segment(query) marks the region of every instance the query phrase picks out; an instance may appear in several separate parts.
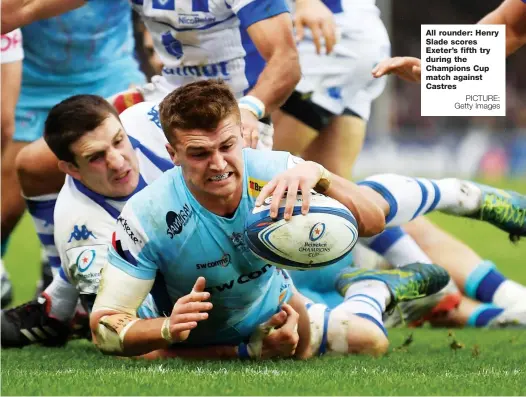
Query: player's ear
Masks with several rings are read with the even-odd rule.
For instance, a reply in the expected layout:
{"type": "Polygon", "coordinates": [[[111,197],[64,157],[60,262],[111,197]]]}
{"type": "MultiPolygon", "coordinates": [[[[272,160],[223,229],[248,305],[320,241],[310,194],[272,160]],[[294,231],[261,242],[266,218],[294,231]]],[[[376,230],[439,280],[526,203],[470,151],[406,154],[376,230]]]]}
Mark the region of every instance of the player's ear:
{"type": "Polygon", "coordinates": [[[166,143],[165,147],[173,163],[178,166],[180,165],[177,154],[175,150],[170,143],[166,143]]]}
{"type": "Polygon", "coordinates": [[[78,167],[73,163],[61,160],[59,160],[58,164],[58,168],[63,172],[78,180],[80,180],[80,173],[78,167]]]}

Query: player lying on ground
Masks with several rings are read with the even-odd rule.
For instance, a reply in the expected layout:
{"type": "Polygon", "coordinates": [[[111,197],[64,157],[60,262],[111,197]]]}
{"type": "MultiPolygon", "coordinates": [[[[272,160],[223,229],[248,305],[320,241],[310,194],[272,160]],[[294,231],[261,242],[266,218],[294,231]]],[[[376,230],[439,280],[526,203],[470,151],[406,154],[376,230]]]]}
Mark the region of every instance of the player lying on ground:
{"type": "MultiPolygon", "coordinates": [[[[331,174],[314,162],[302,162],[283,152],[242,151],[239,116],[234,97],[222,83],[204,81],[181,87],[165,98],[160,106],[160,120],[168,140],[167,148],[176,166],[129,200],[123,209],[108,263],[103,272],[101,284],[90,320],[97,344],[103,352],[122,355],[145,354],[183,340],[187,345],[243,343],[255,325],[275,311],[280,301],[288,301],[299,314],[299,341],[295,356],[305,358],[324,350],[339,353],[366,352],[377,354],[384,352],[388,343],[382,321],[382,313],[401,300],[413,298],[441,289],[449,280],[443,271],[432,265],[409,265],[400,270],[384,274],[350,270],[343,273],[339,281],[339,289],[349,298],[332,312],[317,304],[304,306],[305,300],[290,287],[285,271],[270,271],[269,265],[251,253],[240,238],[246,215],[268,195],[272,195],[271,215],[276,216],[278,199],[287,191],[287,206],[283,217],[289,219],[298,187],[304,194],[303,214],[308,212],[308,192],[315,187],[344,204],[354,215],[361,236],[373,236],[386,226],[394,226],[408,221],[416,215],[435,209],[453,214],[485,219],[514,234],[526,234],[525,224],[503,223],[490,217],[481,209],[488,192],[499,193],[488,187],[454,179],[435,181],[380,174],[357,185],[331,174]],[[135,317],[136,310],[153,285],[157,272],[162,272],[167,294],[172,302],[191,290],[199,273],[194,265],[196,256],[210,262],[229,254],[231,266],[207,273],[206,287],[214,306],[206,316],[198,310],[185,319],[184,329],[191,333],[180,335],[181,327],[162,319],[142,320],[135,317]],[[249,178],[269,181],[256,201],[246,193],[249,178]],[[245,272],[251,272],[250,283],[235,282],[244,278],[245,272]],[[206,327],[197,325],[206,318],[206,327]],[[311,332],[320,337],[310,338],[311,332]]],[[[518,194],[507,198],[516,205],[518,194]]]]}
{"type": "MultiPolygon", "coordinates": [[[[82,95],[69,98],[53,108],[46,121],[45,138],[61,160],[59,166],[69,175],[57,201],[55,216],[55,237],[63,268],[42,296],[42,301],[24,305],[19,308],[2,312],[2,347],[20,347],[31,342],[40,342],[51,347],[65,343],[70,330],[63,320],[70,318],[75,309],[79,293],[87,307],[92,306],[99,283],[100,272],[107,259],[113,228],[126,199],[160,176],[167,169],[173,167],[164,149],[165,139],[161,131],[147,116],[150,107],[143,109],[141,123],[137,119],[124,114],[121,123],[115,109],[101,97],[90,95],[82,95]],[[154,153],[164,153],[164,157],[154,153]]],[[[297,314],[288,304],[283,304],[280,310],[264,323],[261,328],[273,327],[277,330],[270,335],[256,333],[253,337],[259,343],[258,348],[251,348],[263,358],[269,358],[276,355],[287,356],[293,353],[297,343],[297,314]]],[[[179,351],[178,356],[205,357],[209,358],[226,357],[223,351],[235,353],[235,348],[230,346],[216,346],[209,349],[190,349],[179,351]]],[[[153,296],[149,296],[138,311],[145,317],[157,315],[153,296]]],[[[174,316],[192,306],[191,297],[182,297],[173,309],[174,316]]],[[[194,287],[199,289],[201,278],[194,287]]]]}

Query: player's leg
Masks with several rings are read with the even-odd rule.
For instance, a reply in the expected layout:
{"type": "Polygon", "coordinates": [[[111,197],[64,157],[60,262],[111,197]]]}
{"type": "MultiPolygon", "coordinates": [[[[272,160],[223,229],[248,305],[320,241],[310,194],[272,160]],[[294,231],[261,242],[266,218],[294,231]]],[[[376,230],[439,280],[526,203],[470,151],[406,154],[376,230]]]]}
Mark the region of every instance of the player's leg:
{"type": "Polygon", "coordinates": [[[1,311],[1,344],[3,348],[10,347],[22,347],[33,344],[42,344],[49,347],[64,346],[67,342],[71,333],[70,323],[74,316],[76,311],[79,294],[75,286],[70,283],[61,268],[50,284],[38,298],[12,309],[1,311]]]}
{"type": "MultiPolygon", "coordinates": [[[[54,221],[53,216],[56,199],[64,181],[65,175],[59,170],[57,165],[58,161],[43,139],[43,137],[24,147],[17,157],[17,171],[26,204],[35,226],[37,234],[45,253],[46,260],[43,261],[44,265],[43,274],[47,271],[45,266],[49,265],[54,276],[60,267],[60,259],[54,243],[54,221]]],[[[43,289],[52,280],[43,283],[43,289]]]]}
{"type": "Polygon", "coordinates": [[[434,210],[440,211],[448,214],[482,220],[488,222],[509,233],[512,239],[526,235],[526,197],[515,192],[505,191],[463,180],[452,178],[437,180],[421,178],[413,178],[390,174],[383,174],[370,177],[360,183],[362,190],[366,196],[378,203],[386,212],[386,227],[399,226],[419,216],[434,210]],[[384,199],[378,201],[378,194],[384,199]],[[377,195],[371,194],[373,190],[377,195]]]}
{"type": "MultiPolygon", "coordinates": [[[[318,132],[311,127],[301,122],[295,117],[283,110],[275,110],[272,115],[272,120],[274,127],[274,141],[273,150],[287,151],[298,156],[302,157],[305,149],[316,137],[318,132]]],[[[299,93],[294,91],[283,107],[294,106],[298,106],[298,100],[299,93]]]]}
{"type": "Polygon", "coordinates": [[[366,122],[358,115],[345,114],[333,117],[328,124],[312,143],[304,150],[303,159],[314,161],[319,163],[332,172],[349,179],[351,178],[352,170],[358,156],[362,148],[365,136],[366,122]]]}

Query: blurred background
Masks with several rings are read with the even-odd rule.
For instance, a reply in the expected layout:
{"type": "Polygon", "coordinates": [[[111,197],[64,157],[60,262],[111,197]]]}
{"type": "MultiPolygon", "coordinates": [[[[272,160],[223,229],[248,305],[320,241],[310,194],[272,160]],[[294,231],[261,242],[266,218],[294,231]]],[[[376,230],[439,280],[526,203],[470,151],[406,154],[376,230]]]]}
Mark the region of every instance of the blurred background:
{"type": "MultiPolygon", "coordinates": [[[[507,94],[506,101],[506,117],[420,117],[420,86],[390,76],[385,92],[375,101],[365,147],[358,160],[355,170],[356,177],[389,170],[396,173],[437,177],[453,175],[466,178],[481,178],[493,180],[504,178],[526,178],[526,50],[522,49],[507,58],[506,67],[507,94]]],[[[500,5],[501,0],[474,1],[470,0],[435,0],[423,1],[401,0],[377,0],[376,4],[380,9],[391,39],[391,56],[409,56],[420,57],[420,24],[473,24],[500,5]]]]}

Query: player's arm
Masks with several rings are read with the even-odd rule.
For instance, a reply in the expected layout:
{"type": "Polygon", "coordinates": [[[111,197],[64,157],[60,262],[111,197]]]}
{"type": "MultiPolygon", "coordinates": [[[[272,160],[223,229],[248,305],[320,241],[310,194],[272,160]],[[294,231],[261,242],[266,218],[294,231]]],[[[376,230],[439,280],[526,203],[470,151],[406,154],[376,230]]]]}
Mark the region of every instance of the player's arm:
{"type": "Polygon", "coordinates": [[[331,173],[319,164],[311,161],[300,162],[296,161],[297,165],[279,174],[263,187],[256,201],[255,206],[261,205],[267,197],[272,196],[272,202],[270,206],[270,214],[273,218],[277,217],[279,205],[282,197],[286,194],[286,204],[284,214],[284,219],[291,218],[298,190],[302,191],[302,214],[307,214],[310,206],[310,192],[312,188],[344,204],[353,214],[357,221],[360,238],[373,236],[383,231],[385,226],[385,217],[389,210],[378,194],[371,190],[370,195],[368,190],[360,187],[354,183],[331,173]]]}
{"type": "Polygon", "coordinates": [[[85,4],[85,0],[1,0],[1,30],[2,34],[9,32],[15,29],[39,20],[53,17],[80,7],[85,4]]]}
{"type": "Polygon", "coordinates": [[[506,54],[507,56],[513,53],[526,43],[526,3],[521,0],[505,0],[499,7],[482,18],[478,23],[481,24],[505,24],[506,28],[506,54]]]}
{"type": "Polygon", "coordinates": [[[257,98],[265,105],[265,113],[269,114],[283,104],[293,91],[300,79],[301,75],[298,52],[294,41],[291,18],[289,13],[282,13],[267,19],[263,19],[250,25],[247,30],[249,35],[266,64],[254,87],[248,94],[257,98]]]}

